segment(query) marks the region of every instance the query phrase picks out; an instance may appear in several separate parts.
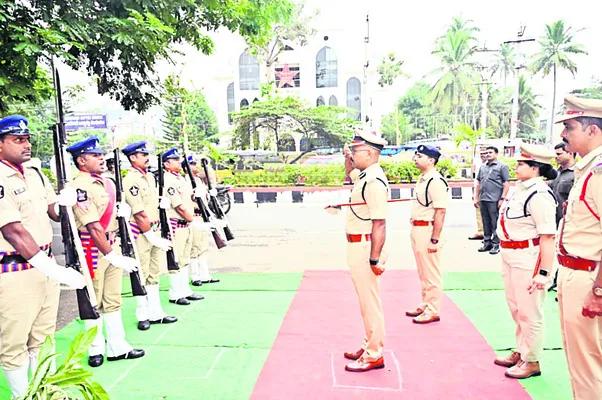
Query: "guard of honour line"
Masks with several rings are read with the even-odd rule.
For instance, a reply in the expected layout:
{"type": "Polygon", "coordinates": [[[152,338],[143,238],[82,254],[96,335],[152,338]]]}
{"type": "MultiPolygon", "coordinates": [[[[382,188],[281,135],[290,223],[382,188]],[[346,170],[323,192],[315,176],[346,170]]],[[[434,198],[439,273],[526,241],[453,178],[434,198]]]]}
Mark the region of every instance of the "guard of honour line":
{"type": "MultiPolygon", "coordinates": [[[[210,239],[221,249],[234,237],[216,198],[215,175],[206,159],[193,156],[174,148],[158,155],[159,167],[156,177],[149,169],[151,153],[143,141],[113,151],[114,169],[107,174],[105,152],[93,136],[67,147],[62,116],[54,128],[58,196],[47,178],[32,162],[27,118],[14,114],[0,122],[0,361],[14,399],[25,394],[30,373],[36,369],[38,352],[45,338],[55,333],[61,283],[76,290],[80,317],[88,329],[96,327],[98,332],[89,350],[88,365],[99,368],[104,362],[141,358],[145,352],[128,344],[123,323],[121,286],[124,270],[129,277],[136,304],[137,329],[145,331],[158,324],[174,324],[179,320],[163,311],[159,291],[159,277],[167,271],[170,280],[169,302],[184,306],[204,298],[191,288],[220,281],[210,275],[207,255],[210,239]],[[65,266],[57,264],[51,250],[52,236],[51,220],[60,223],[65,249],[65,266]],[[62,158],[66,149],[79,173],[70,183],[66,178],[67,160],[62,158]],[[131,168],[122,180],[120,157],[131,163],[131,168]]],[[[541,146],[522,144],[515,171],[518,182],[499,199],[497,229],[489,235],[499,241],[502,275],[507,304],[516,326],[516,351],[491,361],[504,368],[507,378],[523,379],[543,374],[539,364],[543,349],[544,318],[543,307],[546,292],[558,270],[557,280],[562,336],[575,400],[598,400],[602,398],[602,281],[600,270],[602,252],[602,101],[565,97],[565,113],[556,121],[565,125],[561,136],[567,150],[580,156],[574,167],[575,182],[564,205],[559,229],[556,224],[557,199],[547,182],[557,177],[552,165],[554,153],[541,146]]],[[[343,356],[350,360],[344,369],[354,373],[384,368],[385,319],[380,298],[380,284],[387,262],[386,218],[389,212],[389,185],[378,159],[387,142],[369,129],[357,132],[352,142],[345,146],[345,170],[353,184],[349,204],[329,208],[330,212],[346,206],[345,227],[348,262],[366,334],[343,356]]],[[[441,155],[436,147],[421,144],[412,159],[421,173],[415,187],[411,209],[410,240],[421,286],[419,302],[405,313],[416,324],[431,324],[441,321],[442,276],[440,264],[445,241],[444,224],[449,195],[447,183],[435,167],[441,155]]]]}

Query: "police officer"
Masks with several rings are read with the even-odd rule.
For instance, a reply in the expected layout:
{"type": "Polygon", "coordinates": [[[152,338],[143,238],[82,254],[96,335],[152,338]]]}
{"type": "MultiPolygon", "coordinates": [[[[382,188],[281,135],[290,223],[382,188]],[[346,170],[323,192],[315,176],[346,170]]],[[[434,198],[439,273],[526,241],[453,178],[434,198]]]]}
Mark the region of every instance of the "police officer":
{"type": "Polygon", "coordinates": [[[164,194],[171,204],[167,212],[174,234],[174,241],[176,248],[177,259],[180,269],[170,274],[171,283],[170,292],[170,302],[180,305],[189,305],[190,301],[202,300],[204,297],[193,292],[189,285],[189,271],[192,243],[192,229],[206,231],[211,228],[194,219],[194,204],[192,187],[180,173],[181,169],[181,156],[175,147],[162,154],[163,166],[166,172],[164,183],[165,187],[164,194]]]}
{"type": "Polygon", "coordinates": [[[115,182],[115,160],[113,157],[113,153],[111,153],[105,157],[106,169],[106,170],[100,175],[104,177],[109,178],[115,182]]]}
{"type": "Polygon", "coordinates": [[[413,203],[411,213],[411,243],[422,288],[422,302],[416,309],[407,311],[405,315],[413,317],[413,323],[426,324],[440,320],[440,306],[442,295],[441,252],[442,247],[440,242],[448,200],[448,187],[446,182],[436,169],[436,165],[441,155],[437,148],[427,145],[419,145],[413,158],[415,165],[421,172],[414,190],[415,201],[413,203]]]}
{"type": "Polygon", "coordinates": [[[123,148],[122,152],[128,157],[132,167],[124,179],[123,184],[126,203],[131,207],[133,215],[130,224],[138,252],[139,259],[145,282],[143,282],[147,292],[147,296],[135,296],[137,303],[136,315],[138,322],[138,330],[148,330],[151,324],[170,323],[176,322],[177,318],[166,314],[162,308],[159,293],[159,284],[161,263],[166,261],[165,251],[171,249],[171,242],[160,237],[158,233],[159,221],[159,198],[157,185],[154,177],[148,170],[150,164],[149,155],[150,151],[146,147],[147,143],[143,141],[131,144],[123,148]]]}
{"type": "Polygon", "coordinates": [[[539,146],[522,144],[520,154],[516,156],[515,175],[519,181],[504,201],[502,205],[496,233],[500,240],[502,264],[502,273],[507,303],[516,326],[516,335],[517,351],[506,357],[499,356],[493,363],[508,368],[504,374],[509,378],[523,379],[542,374],[539,362],[542,354],[545,328],[543,309],[546,291],[553,276],[554,244],[556,230],[555,211],[557,202],[555,196],[543,179],[554,179],[558,176],[551,164],[555,154],[539,146]]]}
{"type": "MultiPolygon", "coordinates": [[[[31,158],[30,132],[27,119],[19,114],[0,119],[0,363],[7,379],[13,398],[24,396],[28,385],[28,370],[33,375],[37,366],[37,354],[46,337],[54,335],[60,294],[59,282],[74,288],[82,288],[86,285],[83,276],[75,270],[57,265],[51,254],[51,245],[53,233],[50,219],[59,222],[57,198],[52,186],[43,174],[31,167],[25,165],[31,158]]],[[[75,203],[75,194],[68,190],[63,190],[58,199],[60,205],[71,206],[75,203]]]]}
{"type": "MultiPolygon", "coordinates": [[[[209,246],[210,232],[194,229],[192,233],[192,241],[190,267],[190,278],[193,286],[200,286],[204,283],[216,283],[220,280],[212,277],[209,272],[209,267],[207,258],[209,246]]],[[[209,193],[204,179],[200,173],[203,169],[199,167],[193,156],[188,156],[189,164],[196,182],[198,193],[209,211],[208,203],[209,197],[209,193]]],[[[195,219],[203,223],[200,211],[195,205],[195,219]]]]}
{"type": "MultiPolygon", "coordinates": [[[[73,208],[78,230],[86,256],[86,260],[91,274],[101,316],[98,320],[84,320],[87,329],[97,326],[98,332],[89,350],[88,364],[93,367],[98,367],[104,362],[105,344],[103,333],[103,321],[106,328],[106,351],[108,361],[139,358],[145,354],[143,350],[135,349],[126,341],[121,312],[122,299],[121,292],[123,271],[129,273],[137,270],[137,260],[122,256],[116,236],[117,225],[116,200],[116,191],[113,181],[100,175],[105,171],[104,152],[99,146],[98,137],[89,137],[65,149],[72,155],[74,163],[79,170],[79,174],[70,185],[77,190],[77,203],[73,208]]],[[[119,207],[119,215],[129,220],[131,211],[123,207],[119,207]]]]}
{"type": "Polygon", "coordinates": [[[575,400],[593,400],[602,398],[602,271],[600,265],[602,258],[602,224],[600,218],[602,214],[602,100],[589,100],[566,96],[565,103],[566,112],[556,121],[565,124],[561,136],[567,145],[567,151],[578,153],[581,158],[574,166],[575,183],[569,194],[557,242],[557,256],[560,267],[558,275],[558,297],[564,346],[567,359],[573,392],[575,400]]]}
{"type": "Polygon", "coordinates": [[[366,334],[361,348],[357,351],[344,353],[345,357],[354,361],[346,365],[346,371],[362,372],[385,367],[382,353],[385,335],[384,318],[380,296],[380,282],[379,277],[384,271],[385,258],[383,248],[385,243],[388,190],[388,181],[378,162],[381,150],[388,143],[373,132],[365,130],[357,133],[351,144],[345,148],[345,165],[346,173],[354,184],[350,199],[351,203],[367,203],[363,205],[349,207],[346,217],[347,255],[352,280],[357,293],[366,334]]]}

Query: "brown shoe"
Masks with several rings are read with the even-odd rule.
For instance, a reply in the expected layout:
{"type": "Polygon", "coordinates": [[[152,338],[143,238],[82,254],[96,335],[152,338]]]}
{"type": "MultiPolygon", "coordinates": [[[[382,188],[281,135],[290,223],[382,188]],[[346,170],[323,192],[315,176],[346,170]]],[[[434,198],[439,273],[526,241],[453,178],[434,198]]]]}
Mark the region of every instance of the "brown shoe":
{"type": "Polygon", "coordinates": [[[424,310],[422,308],[418,307],[415,309],[406,311],[406,316],[412,317],[416,317],[424,313],[424,310]]]}
{"type": "Polygon", "coordinates": [[[468,240],[483,240],[484,238],[484,236],[483,235],[475,234],[473,235],[469,237],[468,236],[468,240]]]}
{"type": "Polygon", "coordinates": [[[506,370],[505,375],[510,378],[519,379],[525,379],[534,376],[540,376],[541,372],[539,362],[523,362],[516,365],[506,370]]]}
{"type": "Polygon", "coordinates": [[[372,362],[365,361],[361,358],[353,362],[346,365],[345,370],[352,372],[365,372],[374,369],[381,369],[385,367],[384,360],[383,356],[377,360],[372,362]]]}
{"type": "Polygon", "coordinates": [[[428,324],[428,323],[440,321],[440,316],[438,315],[431,314],[427,312],[425,312],[418,316],[413,319],[413,322],[417,324],[428,324]]]}
{"type": "Polygon", "coordinates": [[[501,357],[503,356],[498,357],[494,360],[494,364],[508,368],[515,366],[521,359],[520,353],[516,352],[513,352],[512,354],[506,357],[501,357]]]}
{"type": "Polygon", "coordinates": [[[354,352],[346,352],[344,353],[344,357],[351,360],[358,360],[363,354],[364,353],[364,349],[359,349],[358,351],[354,352]]]}

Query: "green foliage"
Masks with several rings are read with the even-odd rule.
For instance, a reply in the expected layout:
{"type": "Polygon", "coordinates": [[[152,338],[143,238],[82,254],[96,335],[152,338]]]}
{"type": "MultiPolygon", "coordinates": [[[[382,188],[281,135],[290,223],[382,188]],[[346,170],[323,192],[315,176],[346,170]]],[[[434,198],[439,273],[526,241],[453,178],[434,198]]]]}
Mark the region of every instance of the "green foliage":
{"type": "Polygon", "coordinates": [[[388,55],[381,60],[381,64],[377,67],[377,71],[380,77],[378,83],[381,87],[393,85],[395,79],[401,76],[411,77],[401,69],[404,61],[397,59],[394,52],[390,52],[388,55]]]}
{"type": "Polygon", "coordinates": [[[47,168],[42,168],[41,172],[46,176],[55,189],[57,189],[57,184],[58,184],[56,175],[53,173],[51,169],[47,168]]]}
{"type": "Polygon", "coordinates": [[[572,91],[571,94],[577,95],[578,97],[590,99],[602,99],[602,79],[592,78],[591,86],[586,88],[578,89],[572,91]]]}
{"type": "Polygon", "coordinates": [[[134,109],[141,113],[158,102],[161,84],[155,69],[161,60],[169,60],[174,46],[186,42],[207,55],[213,52],[215,46],[208,33],[224,27],[233,32],[237,32],[253,44],[265,44],[270,37],[274,23],[290,18],[292,6],[289,0],[222,0],[159,0],[138,2],[73,0],[69,1],[42,0],[31,2],[0,0],[0,60],[11,60],[0,64],[0,99],[32,101],[49,97],[51,92],[47,74],[42,71],[49,57],[54,56],[74,69],[84,69],[95,78],[99,94],[108,94],[127,110],[134,109]]]}
{"type": "Polygon", "coordinates": [[[84,357],[96,334],[97,328],[95,327],[76,336],[70,347],[65,360],[62,365],[57,366],[56,372],[52,373],[51,368],[52,362],[58,358],[60,354],[53,352],[53,342],[51,336],[47,337],[38,354],[38,366],[31,379],[25,396],[19,398],[16,400],[55,400],[71,398],[82,398],[88,400],[110,400],[109,395],[99,383],[91,379],[93,374],[82,366],[81,361],[84,357]]]}
{"type": "Polygon", "coordinates": [[[503,157],[498,157],[498,160],[502,161],[505,164],[509,167],[510,177],[511,179],[515,179],[515,174],[514,169],[517,163],[516,159],[503,157]]]}

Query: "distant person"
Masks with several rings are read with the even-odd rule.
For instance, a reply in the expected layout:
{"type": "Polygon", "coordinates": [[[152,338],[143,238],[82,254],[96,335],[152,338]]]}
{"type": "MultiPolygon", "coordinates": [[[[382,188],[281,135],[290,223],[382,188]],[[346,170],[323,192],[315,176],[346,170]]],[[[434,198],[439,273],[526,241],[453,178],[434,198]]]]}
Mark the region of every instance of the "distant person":
{"type": "MultiPolygon", "coordinates": [[[[486,161],[486,152],[485,148],[481,148],[478,150],[479,158],[475,157],[472,167],[474,181],[473,190],[473,202],[477,188],[478,182],[477,178],[479,174],[480,168],[486,161]]],[[[483,224],[481,212],[479,208],[475,206],[475,214],[477,225],[477,232],[468,238],[470,240],[483,240],[484,238],[483,224]]]]}
{"type": "Polygon", "coordinates": [[[574,169],[576,153],[567,152],[566,148],[566,144],[563,142],[555,146],[556,160],[558,167],[558,177],[548,183],[558,200],[558,205],[556,211],[556,222],[558,226],[562,218],[563,210],[563,203],[568,200],[568,196],[574,181],[574,169]]]}

